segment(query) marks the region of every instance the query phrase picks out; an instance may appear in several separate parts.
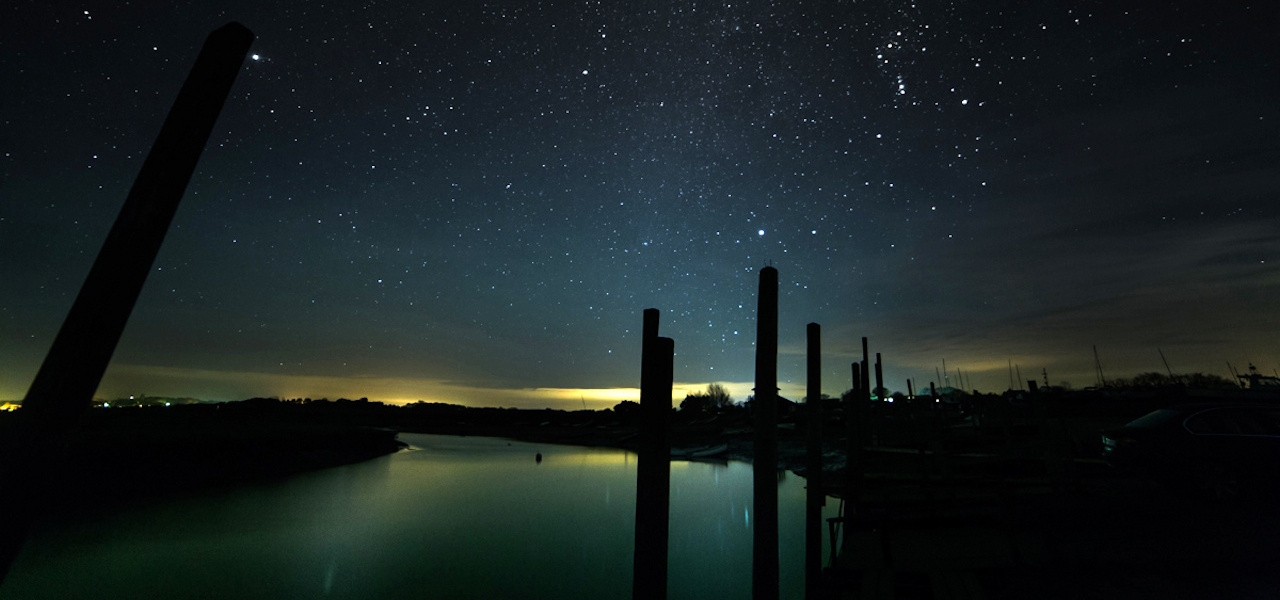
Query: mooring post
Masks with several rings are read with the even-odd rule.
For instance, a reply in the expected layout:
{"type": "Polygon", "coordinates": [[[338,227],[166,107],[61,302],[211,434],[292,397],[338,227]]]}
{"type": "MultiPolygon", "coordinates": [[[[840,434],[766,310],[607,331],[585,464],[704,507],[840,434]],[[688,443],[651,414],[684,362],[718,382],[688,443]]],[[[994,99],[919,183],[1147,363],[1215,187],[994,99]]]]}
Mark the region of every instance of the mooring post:
{"type": "Polygon", "coordinates": [[[123,205],[25,397],[19,415],[21,432],[5,442],[6,467],[0,468],[0,479],[7,484],[8,508],[0,519],[0,582],[21,546],[44,491],[43,479],[56,438],[89,410],[94,394],[109,363],[187,185],[255,35],[241,24],[232,22],[212,32],[206,40],[128,194],[123,205]]]}
{"type": "Polygon", "coordinates": [[[760,270],[754,397],[755,427],[753,469],[753,507],[755,518],[753,529],[753,600],[776,600],[780,593],[778,540],[777,469],[777,358],[778,330],[778,271],[772,267],[765,267],[760,270]]]}
{"type": "Polygon", "coordinates": [[[865,400],[869,401],[872,390],[870,386],[871,363],[870,363],[868,350],[869,348],[867,337],[862,337],[862,347],[861,376],[862,377],[860,389],[864,390],[865,400]]]}
{"type": "Polygon", "coordinates": [[[807,485],[805,529],[806,533],[805,570],[806,598],[810,600],[817,598],[821,571],[822,537],[823,533],[822,508],[825,504],[825,492],[822,481],[823,457],[822,451],[823,417],[821,390],[821,329],[818,323],[808,323],[807,328],[807,390],[806,405],[807,437],[806,470],[807,485]]]}
{"type": "Polygon", "coordinates": [[[862,474],[862,453],[864,441],[864,424],[865,416],[862,383],[862,374],[859,362],[851,362],[852,387],[844,403],[846,435],[846,460],[844,494],[844,510],[843,519],[844,539],[841,545],[840,555],[849,555],[852,551],[852,534],[858,495],[862,474]]]}
{"type": "Polygon", "coordinates": [[[633,571],[633,599],[665,599],[667,592],[669,529],[670,453],[668,428],[673,380],[674,341],[669,338],[658,337],[659,310],[645,309],[642,338],[641,393],[641,426],[637,451],[637,489],[635,539],[633,571]]]}
{"type": "MultiPolygon", "coordinates": [[[[875,367],[874,365],[875,372],[876,388],[877,396],[879,396],[885,392],[883,381],[882,358],[881,353],[877,352],[876,355],[875,367]]],[[[878,399],[883,400],[883,397],[878,399]]]]}
{"type": "Polygon", "coordinates": [[[848,402],[846,403],[848,448],[847,463],[848,467],[847,480],[851,490],[861,476],[863,446],[865,445],[866,425],[866,404],[862,387],[861,365],[857,362],[851,363],[853,385],[848,402]]]}

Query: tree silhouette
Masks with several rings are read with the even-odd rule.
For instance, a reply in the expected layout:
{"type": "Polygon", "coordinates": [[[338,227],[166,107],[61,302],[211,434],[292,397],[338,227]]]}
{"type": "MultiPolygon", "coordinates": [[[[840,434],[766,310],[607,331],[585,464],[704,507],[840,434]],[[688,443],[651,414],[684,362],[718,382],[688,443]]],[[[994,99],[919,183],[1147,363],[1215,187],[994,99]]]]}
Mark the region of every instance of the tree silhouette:
{"type": "Polygon", "coordinates": [[[718,383],[712,383],[708,385],[706,395],[710,397],[713,407],[718,409],[733,406],[732,398],[725,387],[718,383]]]}
{"type": "Polygon", "coordinates": [[[695,413],[717,412],[733,406],[732,398],[724,386],[717,383],[710,383],[707,388],[706,392],[688,394],[680,405],[680,410],[695,413]]]}

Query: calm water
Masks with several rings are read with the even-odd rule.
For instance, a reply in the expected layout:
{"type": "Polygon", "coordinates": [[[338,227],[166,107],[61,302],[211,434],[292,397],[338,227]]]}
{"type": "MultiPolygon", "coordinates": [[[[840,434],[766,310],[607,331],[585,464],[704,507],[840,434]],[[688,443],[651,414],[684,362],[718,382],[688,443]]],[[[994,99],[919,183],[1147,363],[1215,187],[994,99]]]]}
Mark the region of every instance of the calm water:
{"type": "MultiPolygon", "coordinates": [[[[273,484],[166,502],[111,515],[47,524],[30,539],[0,591],[3,598],[441,598],[630,598],[633,547],[636,462],[634,454],[613,450],[525,443],[498,439],[401,434],[413,449],[363,463],[320,471],[273,484]]],[[[672,463],[670,598],[750,598],[751,573],[751,469],[748,464],[672,463]]],[[[804,480],[790,474],[779,481],[782,597],[801,599],[804,480]]],[[[837,507],[830,499],[825,510],[832,517],[837,507]]]]}

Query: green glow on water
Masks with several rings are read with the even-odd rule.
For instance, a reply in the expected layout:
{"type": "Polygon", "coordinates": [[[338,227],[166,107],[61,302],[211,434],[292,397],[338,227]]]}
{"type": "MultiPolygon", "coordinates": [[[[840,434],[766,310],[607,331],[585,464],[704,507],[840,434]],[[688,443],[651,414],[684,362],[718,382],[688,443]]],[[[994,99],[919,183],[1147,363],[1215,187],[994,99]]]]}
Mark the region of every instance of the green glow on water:
{"type": "MultiPolygon", "coordinates": [[[[630,598],[634,534],[635,456],[624,451],[524,443],[497,439],[404,434],[414,449],[356,465],[326,470],[271,484],[170,501],[106,516],[77,518],[45,525],[32,536],[0,591],[4,598],[289,598],[630,598]]],[[[750,598],[751,568],[751,467],[742,463],[718,464],[677,462],[672,464],[669,598],[750,598]]],[[[779,482],[783,598],[802,598],[803,479],[789,474],[779,482]]],[[[826,516],[833,516],[835,504],[829,501],[826,516]]]]}

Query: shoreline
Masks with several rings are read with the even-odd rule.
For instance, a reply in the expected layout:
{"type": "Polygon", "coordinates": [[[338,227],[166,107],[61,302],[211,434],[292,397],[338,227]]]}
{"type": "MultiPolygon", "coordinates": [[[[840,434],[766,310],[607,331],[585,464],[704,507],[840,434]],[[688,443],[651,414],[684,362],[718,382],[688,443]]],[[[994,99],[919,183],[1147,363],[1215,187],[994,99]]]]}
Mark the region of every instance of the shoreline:
{"type": "MultiPolygon", "coordinates": [[[[397,432],[496,437],[528,442],[637,450],[640,406],[626,401],[608,411],[569,411],[463,407],[458,405],[418,403],[400,407],[362,400],[300,402],[258,398],[234,403],[94,408],[65,439],[60,452],[46,458],[52,464],[48,500],[39,504],[52,510],[133,502],[173,494],[270,480],[357,462],[398,451],[397,432]]],[[[1045,435],[1070,447],[1072,458],[1091,459],[1090,451],[1101,426],[1114,426],[1149,410],[1152,399],[1085,401],[1049,398],[1052,423],[1025,405],[1003,403],[999,397],[989,397],[990,405],[974,404],[984,420],[983,427],[967,425],[957,406],[932,402],[881,404],[869,418],[876,424],[875,439],[867,439],[862,446],[888,448],[902,456],[867,451],[862,470],[900,475],[909,455],[916,462],[936,451],[948,456],[984,453],[991,457],[973,465],[950,464],[948,468],[1013,473],[1044,468],[1045,435]]],[[[687,458],[679,450],[720,449],[698,460],[752,462],[754,436],[750,412],[741,405],[714,412],[672,411],[669,434],[674,460],[687,458]]],[[[778,468],[806,476],[802,410],[789,401],[779,413],[778,468]]],[[[824,430],[824,473],[835,474],[845,467],[846,431],[837,402],[832,400],[824,430]]],[[[16,423],[15,414],[0,414],[0,434],[16,423]]],[[[826,479],[833,488],[839,475],[826,479]]],[[[919,465],[904,470],[919,472],[919,465]]]]}

